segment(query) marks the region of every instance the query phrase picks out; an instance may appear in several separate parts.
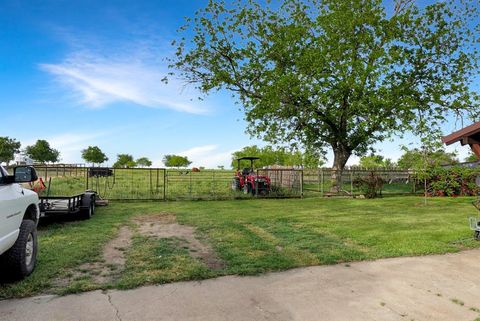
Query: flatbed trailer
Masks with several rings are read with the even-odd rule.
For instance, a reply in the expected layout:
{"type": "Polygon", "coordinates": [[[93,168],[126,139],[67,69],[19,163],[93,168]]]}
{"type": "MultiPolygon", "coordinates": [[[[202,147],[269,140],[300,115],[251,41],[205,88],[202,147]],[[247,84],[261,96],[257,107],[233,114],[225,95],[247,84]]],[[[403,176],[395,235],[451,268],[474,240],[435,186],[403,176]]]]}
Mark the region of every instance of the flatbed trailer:
{"type": "Polygon", "coordinates": [[[61,215],[74,215],[81,219],[89,219],[94,214],[97,195],[95,191],[86,191],[83,193],[71,196],[40,196],[39,201],[40,217],[51,217],[61,215]]]}

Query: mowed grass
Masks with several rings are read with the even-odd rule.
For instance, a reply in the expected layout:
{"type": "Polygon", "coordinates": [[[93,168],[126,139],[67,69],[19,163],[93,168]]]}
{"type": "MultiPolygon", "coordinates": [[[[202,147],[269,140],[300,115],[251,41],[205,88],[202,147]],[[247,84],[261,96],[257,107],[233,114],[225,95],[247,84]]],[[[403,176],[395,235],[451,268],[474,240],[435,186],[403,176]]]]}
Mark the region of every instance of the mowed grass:
{"type": "Polygon", "coordinates": [[[47,224],[40,227],[40,247],[38,267],[30,277],[20,282],[0,285],[0,298],[20,297],[49,292],[64,293],[104,288],[130,288],[142,285],[208,278],[221,275],[234,274],[247,275],[311,265],[330,264],[388,257],[437,254],[478,247],[480,243],[473,241],[472,234],[468,227],[467,217],[478,214],[471,204],[474,198],[430,198],[425,206],[422,197],[402,196],[370,200],[341,198],[275,199],[224,201],[120,203],[113,203],[106,207],[97,209],[97,214],[90,220],[47,224]],[[114,237],[121,226],[130,225],[135,216],[160,213],[175,213],[179,223],[195,227],[197,236],[210,244],[226,265],[220,270],[211,270],[199,260],[192,258],[179,240],[172,238],[165,239],[147,238],[135,234],[130,248],[126,249],[126,266],[115,280],[107,284],[97,284],[91,276],[76,279],[59,289],[57,279],[71,275],[81,264],[101,260],[103,246],[114,237]]]}

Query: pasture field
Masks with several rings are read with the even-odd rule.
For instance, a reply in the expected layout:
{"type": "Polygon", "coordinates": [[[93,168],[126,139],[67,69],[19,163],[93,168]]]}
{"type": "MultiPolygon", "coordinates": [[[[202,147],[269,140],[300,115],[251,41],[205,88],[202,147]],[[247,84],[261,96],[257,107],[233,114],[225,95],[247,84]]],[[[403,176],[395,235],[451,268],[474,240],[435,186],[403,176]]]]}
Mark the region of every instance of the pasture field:
{"type": "Polygon", "coordinates": [[[42,293],[68,293],[111,288],[126,289],[148,284],[158,284],[183,280],[195,280],[230,274],[249,275],[304,266],[341,263],[379,258],[447,253],[478,247],[480,243],[473,240],[466,218],[477,214],[468,197],[448,198],[428,198],[426,206],[421,196],[398,196],[376,199],[328,198],[231,200],[223,201],[131,202],[125,203],[113,202],[107,207],[98,208],[92,219],[85,221],[58,220],[54,221],[43,221],[39,228],[39,257],[37,270],[24,281],[14,283],[0,282],[0,298],[24,297],[42,293]],[[113,261],[111,252],[118,256],[113,261]]]}

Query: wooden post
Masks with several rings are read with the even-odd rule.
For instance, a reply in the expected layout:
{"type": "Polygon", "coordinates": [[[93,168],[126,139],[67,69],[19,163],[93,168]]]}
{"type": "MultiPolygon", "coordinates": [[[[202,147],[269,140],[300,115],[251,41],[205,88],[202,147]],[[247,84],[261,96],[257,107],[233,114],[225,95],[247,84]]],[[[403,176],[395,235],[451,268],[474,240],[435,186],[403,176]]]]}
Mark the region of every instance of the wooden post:
{"type": "Polygon", "coordinates": [[[318,176],[317,183],[318,181],[317,191],[320,192],[321,190],[321,173],[322,169],[320,168],[318,168],[317,175],[318,176]]]}
{"type": "Polygon", "coordinates": [[[301,170],[301,175],[300,180],[301,178],[300,185],[300,193],[302,199],[304,195],[303,194],[303,178],[304,180],[303,174],[303,170],[301,170]]]}
{"type": "Polygon", "coordinates": [[[480,144],[471,144],[470,146],[472,150],[479,160],[480,160],[480,144]]]}
{"type": "Polygon", "coordinates": [[[353,172],[350,168],[350,181],[351,193],[352,197],[354,196],[353,191],[353,172]]]}
{"type": "Polygon", "coordinates": [[[320,169],[321,173],[321,182],[320,180],[321,186],[321,196],[324,197],[324,173],[323,168],[320,169]]]}

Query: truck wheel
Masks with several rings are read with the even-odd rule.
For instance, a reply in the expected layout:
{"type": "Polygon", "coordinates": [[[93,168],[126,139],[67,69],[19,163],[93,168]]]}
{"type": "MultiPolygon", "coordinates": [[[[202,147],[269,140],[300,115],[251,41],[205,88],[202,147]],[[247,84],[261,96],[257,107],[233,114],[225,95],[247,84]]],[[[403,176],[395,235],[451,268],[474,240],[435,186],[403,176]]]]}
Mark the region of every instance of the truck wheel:
{"type": "Polygon", "coordinates": [[[21,224],[18,238],[14,245],[1,257],[2,261],[1,263],[6,268],[5,270],[9,276],[16,280],[21,279],[31,274],[36,266],[37,256],[37,231],[35,222],[31,220],[23,220],[21,224]]]}

